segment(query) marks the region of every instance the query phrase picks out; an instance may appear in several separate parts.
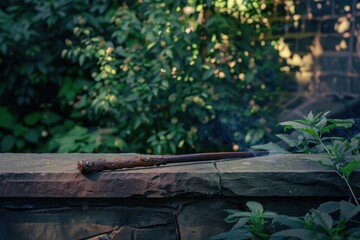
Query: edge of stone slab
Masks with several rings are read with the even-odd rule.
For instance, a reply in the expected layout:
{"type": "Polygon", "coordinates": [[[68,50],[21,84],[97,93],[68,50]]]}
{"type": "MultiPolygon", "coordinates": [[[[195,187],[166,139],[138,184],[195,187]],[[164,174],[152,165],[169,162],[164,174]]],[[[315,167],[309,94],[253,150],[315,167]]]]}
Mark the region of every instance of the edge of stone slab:
{"type": "MultiPolygon", "coordinates": [[[[11,197],[78,198],[129,198],[133,197],[146,198],[153,198],[215,196],[299,196],[343,196],[348,195],[346,187],[334,172],[305,159],[307,155],[275,155],[252,158],[202,162],[198,163],[174,164],[158,167],[144,168],[96,173],[85,175],[80,174],[75,168],[78,159],[120,156],[117,154],[0,154],[0,197],[11,197]]],[[[352,175],[356,182],[360,182],[360,171],[352,175]]],[[[359,192],[360,185],[357,185],[355,191],[359,192]]]]}

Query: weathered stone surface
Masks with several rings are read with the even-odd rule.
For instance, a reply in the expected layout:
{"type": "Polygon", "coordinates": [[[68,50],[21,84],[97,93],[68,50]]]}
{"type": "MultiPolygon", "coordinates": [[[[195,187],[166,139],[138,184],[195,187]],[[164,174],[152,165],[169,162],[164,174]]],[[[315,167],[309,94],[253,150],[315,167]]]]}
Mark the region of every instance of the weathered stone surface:
{"type": "Polygon", "coordinates": [[[103,207],[101,208],[92,206],[87,209],[76,207],[65,207],[49,208],[29,210],[22,212],[6,209],[0,209],[0,229],[1,239],[52,239],[56,240],[69,239],[127,239],[131,240],[148,239],[161,239],[165,240],[172,239],[177,239],[177,228],[171,208],[152,208],[138,207],[132,208],[120,206],[114,207],[103,207]]]}
{"type": "Polygon", "coordinates": [[[228,214],[223,209],[228,209],[235,208],[231,201],[225,201],[221,199],[202,199],[200,200],[194,201],[182,204],[182,207],[177,215],[177,219],[179,230],[181,234],[181,239],[204,239],[204,237],[209,237],[230,228],[230,225],[226,224],[223,220],[228,214]]]}
{"type": "MultiPolygon", "coordinates": [[[[245,159],[239,159],[210,162],[175,164],[157,167],[112,171],[82,175],[76,169],[76,164],[79,159],[95,159],[101,157],[112,158],[116,155],[105,154],[0,154],[0,197],[67,197],[76,198],[81,197],[104,198],[126,198],[130,197],[157,198],[180,196],[188,197],[221,195],[226,196],[327,196],[343,196],[347,191],[341,180],[334,172],[305,159],[306,155],[276,155],[245,159]]],[[[359,174],[353,174],[354,182],[360,178],[359,174]]]]}
{"type": "MultiPolygon", "coordinates": [[[[217,162],[216,166],[221,177],[222,195],[227,196],[310,196],[314,197],[327,196],[341,196],[348,195],[348,190],[342,179],[333,171],[325,168],[307,159],[310,155],[293,155],[278,155],[244,159],[240,161],[229,160],[225,162],[217,162]]],[[[360,185],[356,184],[360,182],[360,175],[358,171],[352,178],[356,192],[360,193],[360,185]]]]}
{"type": "Polygon", "coordinates": [[[76,169],[77,161],[84,159],[113,158],[120,155],[108,154],[0,154],[0,197],[117,197],[123,198],[133,196],[152,197],[169,197],[181,195],[213,195],[219,193],[219,179],[218,174],[212,163],[196,164],[175,164],[159,167],[130,169],[89,174],[85,175],[79,173],[76,169]]]}

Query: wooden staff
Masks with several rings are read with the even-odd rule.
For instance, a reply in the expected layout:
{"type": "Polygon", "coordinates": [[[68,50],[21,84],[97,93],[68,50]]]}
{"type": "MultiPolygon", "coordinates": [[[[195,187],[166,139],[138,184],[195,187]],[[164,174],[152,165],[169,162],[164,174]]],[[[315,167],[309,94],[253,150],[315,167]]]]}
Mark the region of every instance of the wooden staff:
{"type": "Polygon", "coordinates": [[[191,154],[175,155],[165,155],[161,156],[151,155],[139,155],[131,157],[120,157],[112,159],[80,160],[77,165],[77,169],[82,173],[99,172],[105,170],[113,170],[125,168],[156,166],[164,165],[170,163],[193,162],[200,161],[219,160],[233,158],[245,158],[265,155],[269,153],[266,151],[248,151],[244,152],[226,152],[204,153],[191,154]]]}

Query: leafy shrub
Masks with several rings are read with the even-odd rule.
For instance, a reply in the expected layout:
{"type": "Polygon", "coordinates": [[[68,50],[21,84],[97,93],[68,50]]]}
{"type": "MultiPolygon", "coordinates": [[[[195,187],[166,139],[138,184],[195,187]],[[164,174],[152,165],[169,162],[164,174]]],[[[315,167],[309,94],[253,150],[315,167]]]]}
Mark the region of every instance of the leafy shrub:
{"type": "Polygon", "coordinates": [[[299,239],[303,240],[316,239],[326,240],[343,239],[354,240],[360,238],[359,220],[357,216],[360,212],[360,207],[346,201],[328,202],[320,205],[317,209],[312,209],[305,215],[301,217],[294,217],[285,215],[281,215],[271,212],[264,211],[263,206],[256,202],[247,202],[246,204],[250,211],[228,210],[229,216],[224,220],[228,223],[235,223],[231,230],[217,235],[208,239],[214,240],[247,239],[268,239],[272,240],[291,239],[299,239]]]}
{"type": "MultiPolygon", "coordinates": [[[[68,107],[69,102],[76,99],[77,92],[81,91],[83,87],[83,82],[88,82],[85,70],[75,67],[68,61],[64,61],[61,57],[61,51],[67,47],[65,41],[66,36],[71,36],[73,28],[77,22],[76,17],[90,10],[87,1],[71,1],[65,0],[53,1],[11,0],[0,3],[0,75],[1,79],[0,86],[0,138],[1,146],[0,151],[27,152],[46,152],[50,150],[49,143],[57,134],[65,134],[77,124],[72,116],[72,109],[68,107]],[[66,91],[68,98],[63,98],[66,91]]],[[[89,16],[95,17],[95,13],[89,16]]],[[[94,5],[100,7],[99,3],[94,5]]]]}
{"type": "Polygon", "coordinates": [[[137,151],[157,154],[199,151],[229,150],[246,147],[262,141],[269,136],[276,114],[276,101],[286,77],[280,70],[281,65],[278,54],[272,44],[261,39],[271,29],[266,18],[271,6],[260,1],[246,1],[241,4],[219,1],[145,1],[117,3],[99,0],[90,1],[36,1],[32,0],[20,1],[12,0],[10,4],[1,4],[0,63],[3,70],[0,97],[1,110],[6,120],[0,127],[1,151],[122,152],[137,151]]]}

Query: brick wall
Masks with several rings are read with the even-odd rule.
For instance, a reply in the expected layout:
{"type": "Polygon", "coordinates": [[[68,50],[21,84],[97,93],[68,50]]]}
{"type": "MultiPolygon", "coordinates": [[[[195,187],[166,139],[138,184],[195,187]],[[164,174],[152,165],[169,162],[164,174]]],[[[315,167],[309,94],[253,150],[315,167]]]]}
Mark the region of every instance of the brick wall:
{"type": "Polygon", "coordinates": [[[290,64],[298,68],[296,74],[299,84],[306,93],[316,94],[331,93],[354,96],[360,94],[360,1],[354,0],[296,0],[292,1],[279,1],[275,4],[274,8],[275,15],[269,18],[273,26],[278,26],[269,38],[278,39],[283,37],[285,46],[278,51],[288,51],[283,54],[290,64]]]}

